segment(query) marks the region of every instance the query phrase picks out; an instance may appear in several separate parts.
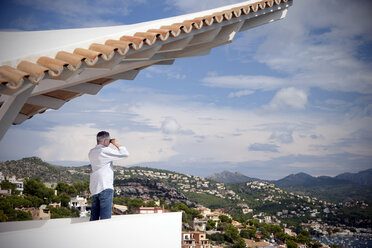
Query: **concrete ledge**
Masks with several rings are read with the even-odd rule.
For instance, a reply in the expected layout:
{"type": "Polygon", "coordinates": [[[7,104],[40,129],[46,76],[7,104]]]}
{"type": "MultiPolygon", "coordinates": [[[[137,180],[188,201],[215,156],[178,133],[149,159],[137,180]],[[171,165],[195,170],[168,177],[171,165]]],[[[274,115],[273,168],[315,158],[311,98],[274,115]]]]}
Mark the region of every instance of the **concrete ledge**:
{"type": "Polygon", "coordinates": [[[127,248],[146,248],[151,247],[174,248],[181,247],[182,217],[182,212],[174,213],[152,214],[113,216],[113,219],[90,222],[87,218],[57,219],[42,221],[34,221],[12,222],[0,223],[0,241],[1,247],[14,248],[18,247],[41,248],[77,247],[102,248],[124,247],[127,248]]]}

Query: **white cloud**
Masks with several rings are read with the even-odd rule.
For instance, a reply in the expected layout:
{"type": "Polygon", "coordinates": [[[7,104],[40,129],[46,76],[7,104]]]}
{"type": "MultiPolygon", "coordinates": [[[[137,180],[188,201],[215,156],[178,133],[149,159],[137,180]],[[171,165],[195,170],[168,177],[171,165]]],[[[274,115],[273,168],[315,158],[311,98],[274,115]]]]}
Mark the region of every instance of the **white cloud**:
{"type": "Polygon", "coordinates": [[[372,4],[367,1],[325,1],[316,0],[312,1],[298,0],[290,8],[285,19],[244,33],[230,46],[237,51],[242,60],[246,60],[243,56],[247,55],[249,60],[253,60],[266,65],[270,68],[287,76],[287,87],[295,87],[308,88],[313,87],[333,91],[356,92],[364,94],[372,94],[372,75],[370,57],[370,53],[361,52],[360,47],[364,45],[369,45],[372,38],[372,26],[371,22],[367,22],[372,8],[372,4]],[[313,14],[317,13],[316,19],[313,14]]]}
{"type": "Polygon", "coordinates": [[[250,151],[254,151],[271,152],[279,152],[278,150],[279,146],[272,144],[267,144],[255,143],[249,146],[249,148],[250,151]]]}
{"type": "Polygon", "coordinates": [[[167,77],[167,79],[171,79],[182,80],[186,78],[186,75],[180,72],[180,68],[179,68],[175,66],[167,67],[152,66],[146,69],[145,70],[146,76],[150,78],[152,78],[154,73],[159,75],[160,74],[166,75],[167,77]]]}
{"type": "Polygon", "coordinates": [[[202,79],[205,86],[212,87],[226,88],[235,89],[258,90],[271,90],[281,88],[288,85],[288,80],[269,76],[259,76],[237,75],[233,75],[231,76],[208,76],[202,79]]]}
{"type": "Polygon", "coordinates": [[[273,110],[291,108],[298,110],[304,109],[307,102],[307,95],[305,91],[296,89],[291,87],[290,88],[280,89],[282,90],[278,91],[267,107],[269,109],[273,110]]]}
{"type": "Polygon", "coordinates": [[[65,160],[70,161],[89,161],[87,156],[90,148],[91,148],[96,144],[95,137],[100,130],[93,128],[93,124],[83,124],[85,125],[63,126],[63,125],[54,127],[50,131],[41,133],[41,137],[45,140],[45,143],[38,148],[35,155],[39,156],[45,160],[50,161],[61,161],[65,160]]]}
{"type": "Polygon", "coordinates": [[[163,133],[168,134],[175,134],[179,132],[181,127],[180,126],[175,119],[171,118],[167,118],[162,122],[162,126],[161,126],[163,133]]]}
{"type": "Polygon", "coordinates": [[[240,97],[250,95],[254,93],[254,91],[248,90],[240,90],[242,91],[232,92],[228,95],[229,98],[240,97]]]}

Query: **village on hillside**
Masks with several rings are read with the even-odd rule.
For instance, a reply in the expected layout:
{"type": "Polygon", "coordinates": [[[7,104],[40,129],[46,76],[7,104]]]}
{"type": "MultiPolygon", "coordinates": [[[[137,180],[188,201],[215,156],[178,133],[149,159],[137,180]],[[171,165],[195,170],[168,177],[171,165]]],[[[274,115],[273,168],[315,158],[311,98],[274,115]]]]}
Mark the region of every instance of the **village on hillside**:
{"type": "MultiPolygon", "coordinates": [[[[115,182],[119,183],[126,180],[156,180],[154,184],[157,191],[167,192],[161,197],[153,194],[149,189],[136,183],[133,188],[115,184],[115,197],[113,207],[113,214],[119,215],[126,214],[159,214],[169,211],[183,211],[182,248],[191,248],[195,247],[206,248],[226,247],[229,243],[231,247],[330,247],[315,241],[311,241],[310,235],[327,236],[331,235],[348,236],[372,236],[371,228],[359,228],[343,225],[333,225],[324,221],[321,217],[336,215],[339,208],[346,206],[351,207],[358,205],[363,208],[369,207],[365,202],[333,203],[317,199],[318,198],[288,192],[270,183],[258,181],[252,181],[244,183],[244,190],[251,192],[256,192],[257,198],[253,198],[256,206],[251,205],[249,200],[243,194],[239,194],[223,183],[212,181],[205,178],[166,171],[139,167],[131,168],[115,167],[115,182]],[[231,208],[222,208],[212,209],[195,202],[187,201],[190,205],[183,203],[188,193],[200,195],[209,195],[219,199],[234,202],[241,212],[240,218],[231,214],[231,208]],[[280,205],[287,200],[291,200],[292,204],[275,212],[260,210],[259,204],[273,204],[280,205]],[[286,220],[296,219],[304,219],[300,224],[300,229],[292,225],[288,225],[286,220]],[[130,197],[125,196],[130,191],[135,194],[130,197]]],[[[32,204],[19,204],[14,210],[19,218],[36,220],[65,217],[87,217],[90,213],[90,196],[85,183],[70,184],[59,182],[41,182],[34,179],[24,178],[18,178],[14,175],[3,175],[0,171],[1,190],[0,204],[4,199],[18,195],[32,204]],[[31,182],[41,188],[50,189],[49,202],[34,203],[31,199],[29,186],[31,182]],[[14,188],[6,187],[10,183],[14,188]]],[[[68,171],[72,174],[90,174],[89,168],[70,167],[68,171]]],[[[6,209],[0,209],[2,221],[6,221],[6,209]]]]}

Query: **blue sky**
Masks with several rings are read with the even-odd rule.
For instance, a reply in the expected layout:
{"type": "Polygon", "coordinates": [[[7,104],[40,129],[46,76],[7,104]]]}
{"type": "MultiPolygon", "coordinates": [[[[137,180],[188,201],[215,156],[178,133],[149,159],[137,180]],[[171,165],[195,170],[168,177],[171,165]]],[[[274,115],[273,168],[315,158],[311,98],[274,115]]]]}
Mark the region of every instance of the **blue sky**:
{"type": "MultiPolygon", "coordinates": [[[[85,95],[67,103],[61,109],[38,115],[20,125],[11,127],[0,143],[0,161],[36,156],[55,164],[76,165],[88,163],[87,153],[94,145],[95,134],[101,130],[107,130],[129,149],[131,156],[118,164],[128,166],[139,164],[202,176],[225,170],[238,171],[248,176],[266,179],[278,179],[292,173],[305,172],[315,176],[324,175],[335,175],[345,172],[356,172],[372,167],[372,24],[370,15],[372,3],[366,0],[347,1],[343,0],[295,0],[284,20],[239,33],[231,45],[215,48],[209,56],[177,60],[172,66],[153,66],[140,72],[134,81],[117,81],[105,87],[95,96],[85,95]]],[[[129,24],[169,17],[239,2],[235,1],[192,0],[72,1],[19,0],[15,1],[0,1],[0,29],[15,30],[37,30],[105,26],[129,24]]]]}

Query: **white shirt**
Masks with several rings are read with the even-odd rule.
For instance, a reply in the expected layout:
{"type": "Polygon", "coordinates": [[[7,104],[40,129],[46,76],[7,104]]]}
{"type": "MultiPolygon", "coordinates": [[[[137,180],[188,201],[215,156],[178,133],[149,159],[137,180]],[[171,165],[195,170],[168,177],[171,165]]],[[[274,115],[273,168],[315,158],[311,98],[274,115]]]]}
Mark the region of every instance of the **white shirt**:
{"type": "Polygon", "coordinates": [[[113,189],[113,182],[114,176],[113,165],[112,161],[118,160],[129,156],[128,152],[124,146],[122,146],[117,149],[113,149],[109,147],[104,147],[106,146],[100,144],[90,150],[88,156],[91,164],[92,172],[90,176],[90,191],[92,195],[98,194],[99,193],[106,189],[113,189]]]}

